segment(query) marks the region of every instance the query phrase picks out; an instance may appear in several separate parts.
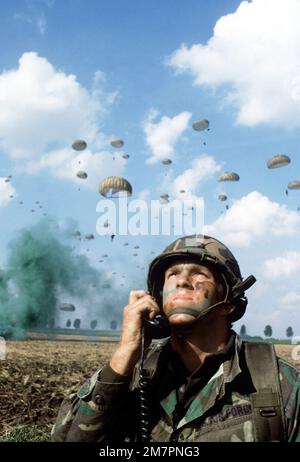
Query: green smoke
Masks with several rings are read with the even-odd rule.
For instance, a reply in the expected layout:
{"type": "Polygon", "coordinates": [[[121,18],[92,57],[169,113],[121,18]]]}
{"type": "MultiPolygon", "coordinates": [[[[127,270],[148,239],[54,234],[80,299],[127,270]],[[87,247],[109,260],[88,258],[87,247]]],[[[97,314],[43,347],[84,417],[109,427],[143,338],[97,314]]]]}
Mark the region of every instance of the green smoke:
{"type": "Polygon", "coordinates": [[[61,232],[54,225],[50,225],[48,221],[44,221],[30,229],[23,230],[19,235],[10,245],[10,253],[6,272],[0,272],[0,322],[5,323],[24,329],[50,326],[54,324],[55,314],[57,307],[59,294],[63,293],[83,299],[87,292],[88,283],[99,281],[100,275],[97,270],[91,267],[86,257],[74,255],[72,248],[66,241],[66,233],[61,232]]]}

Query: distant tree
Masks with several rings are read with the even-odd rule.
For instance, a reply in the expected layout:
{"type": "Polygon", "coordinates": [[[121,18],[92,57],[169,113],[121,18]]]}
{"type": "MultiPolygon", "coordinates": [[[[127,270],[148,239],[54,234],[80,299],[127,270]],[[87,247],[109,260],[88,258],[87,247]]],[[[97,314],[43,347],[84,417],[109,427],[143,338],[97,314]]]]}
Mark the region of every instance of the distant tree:
{"type": "Polygon", "coordinates": [[[289,337],[293,337],[294,333],[292,328],[291,326],[287,328],[286,331],[286,336],[289,337]]]}
{"type": "Polygon", "coordinates": [[[272,327],[270,325],[266,325],[264,331],[264,335],[267,337],[271,337],[272,335],[272,327]]]}
{"type": "Polygon", "coordinates": [[[77,318],[78,319],[75,319],[73,324],[74,328],[78,329],[80,328],[81,320],[77,318]]]}
{"type": "Polygon", "coordinates": [[[69,318],[66,324],[66,327],[71,327],[71,321],[69,318]]]}
{"type": "Polygon", "coordinates": [[[110,328],[113,330],[115,330],[117,327],[117,321],[116,320],[112,320],[110,324],[110,328]]]}
{"type": "Polygon", "coordinates": [[[92,320],[94,321],[91,321],[90,325],[91,329],[95,329],[97,326],[97,320],[92,320]]]}
{"type": "Polygon", "coordinates": [[[246,334],[246,326],[245,325],[241,325],[240,331],[240,335],[243,336],[247,335],[246,334]]]}

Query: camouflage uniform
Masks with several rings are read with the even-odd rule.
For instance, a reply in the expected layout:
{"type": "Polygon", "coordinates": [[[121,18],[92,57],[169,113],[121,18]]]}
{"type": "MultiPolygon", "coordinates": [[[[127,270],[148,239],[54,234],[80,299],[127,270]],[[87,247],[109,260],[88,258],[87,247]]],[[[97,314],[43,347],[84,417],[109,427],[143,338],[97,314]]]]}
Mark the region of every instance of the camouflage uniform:
{"type": "MultiPolygon", "coordinates": [[[[148,371],[149,379],[150,417],[151,441],[156,442],[178,441],[183,442],[249,442],[262,440],[256,434],[250,397],[254,390],[243,356],[243,344],[238,336],[231,331],[231,337],[224,350],[208,357],[201,368],[188,377],[185,368],[171,348],[169,341],[153,342],[148,351],[144,367],[148,371]]],[[[102,370],[96,372],[82,387],[78,392],[70,395],[63,403],[52,431],[52,441],[75,441],[115,443],[126,441],[137,441],[140,425],[138,385],[139,381],[138,364],[131,378],[125,377],[115,373],[107,364],[102,370]]],[[[279,377],[286,423],[286,436],[282,435],[280,440],[300,442],[300,371],[278,357],[279,377]]]]}

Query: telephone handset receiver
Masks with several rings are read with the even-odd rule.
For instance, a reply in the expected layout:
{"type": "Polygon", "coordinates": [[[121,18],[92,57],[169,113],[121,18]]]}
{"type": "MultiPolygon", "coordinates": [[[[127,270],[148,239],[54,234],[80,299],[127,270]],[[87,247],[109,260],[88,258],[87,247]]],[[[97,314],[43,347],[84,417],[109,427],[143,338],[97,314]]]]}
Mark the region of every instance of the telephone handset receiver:
{"type": "Polygon", "coordinates": [[[168,320],[164,317],[160,315],[158,315],[152,320],[144,318],[143,319],[143,326],[145,330],[146,335],[152,338],[153,339],[160,339],[165,338],[170,336],[170,328],[168,320]]]}

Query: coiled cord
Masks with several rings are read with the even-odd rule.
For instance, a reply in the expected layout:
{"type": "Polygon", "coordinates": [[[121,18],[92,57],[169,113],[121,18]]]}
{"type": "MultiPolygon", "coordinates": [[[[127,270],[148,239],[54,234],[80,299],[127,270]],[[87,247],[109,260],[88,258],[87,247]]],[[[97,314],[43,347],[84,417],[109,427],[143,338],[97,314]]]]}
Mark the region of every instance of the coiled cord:
{"type": "Polygon", "coordinates": [[[145,329],[143,326],[141,334],[142,336],[141,355],[139,375],[140,400],[140,437],[142,442],[150,442],[149,416],[149,404],[148,389],[147,391],[149,381],[148,380],[147,372],[144,368],[145,339],[145,329]]]}

